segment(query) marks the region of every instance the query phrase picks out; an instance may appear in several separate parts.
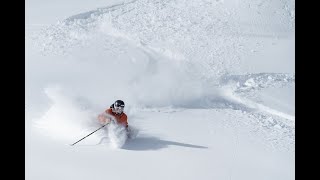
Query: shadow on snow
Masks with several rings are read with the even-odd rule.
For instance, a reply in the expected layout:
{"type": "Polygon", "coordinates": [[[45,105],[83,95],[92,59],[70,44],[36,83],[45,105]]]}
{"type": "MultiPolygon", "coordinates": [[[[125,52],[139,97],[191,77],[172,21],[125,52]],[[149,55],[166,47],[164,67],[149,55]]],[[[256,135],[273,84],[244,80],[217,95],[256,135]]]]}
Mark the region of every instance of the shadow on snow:
{"type": "Polygon", "coordinates": [[[154,137],[137,137],[137,138],[127,141],[125,145],[122,148],[122,149],[139,151],[150,150],[156,150],[164,148],[166,148],[169,146],[179,146],[183,147],[192,148],[206,149],[209,147],[196,145],[191,144],[183,143],[172,141],[162,140],[158,138],[154,137]]]}

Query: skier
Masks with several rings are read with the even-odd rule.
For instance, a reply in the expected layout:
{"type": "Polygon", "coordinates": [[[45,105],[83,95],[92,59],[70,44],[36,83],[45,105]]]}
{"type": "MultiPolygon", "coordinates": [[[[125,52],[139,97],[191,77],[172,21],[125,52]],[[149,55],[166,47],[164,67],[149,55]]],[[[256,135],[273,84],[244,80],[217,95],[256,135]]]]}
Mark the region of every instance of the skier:
{"type": "Polygon", "coordinates": [[[121,100],[117,100],[109,107],[111,108],[106,109],[103,113],[98,115],[98,119],[101,124],[103,124],[110,123],[111,121],[110,116],[113,116],[116,121],[119,125],[122,125],[127,128],[126,129],[127,131],[129,130],[128,126],[127,115],[122,111],[124,111],[125,103],[121,100]]]}
{"type": "MultiPolygon", "coordinates": [[[[109,107],[111,108],[106,109],[105,112],[102,113],[98,115],[98,119],[101,124],[106,125],[106,124],[111,122],[112,120],[110,119],[114,119],[116,124],[124,126],[126,131],[126,134],[128,138],[132,138],[133,137],[131,134],[132,131],[129,129],[127,119],[127,115],[123,112],[125,105],[123,101],[122,100],[118,100],[109,107]]],[[[89,136],[100,129],[104,127],[105,126],[101,126],[100,128],[92,132],[86,136],[72,144],[71,144],[72,146],[89,136]]]]}

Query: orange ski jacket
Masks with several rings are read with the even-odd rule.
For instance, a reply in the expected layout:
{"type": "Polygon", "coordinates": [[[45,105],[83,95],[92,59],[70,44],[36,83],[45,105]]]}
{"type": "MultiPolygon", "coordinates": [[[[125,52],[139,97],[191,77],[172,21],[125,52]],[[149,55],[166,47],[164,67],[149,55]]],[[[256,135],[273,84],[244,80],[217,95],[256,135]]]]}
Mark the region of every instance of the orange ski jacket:
{"type": "Polygon", "coordinates": [[[120,114],[113,113],[111,108],[107,108],[109,109],[105,110],[106,113],[114,117],[115,117],[116,121],[117,121],[117,123],[121,124],[127,128],[128,128],[128,125],[127,116],[124,112],[120,114]]]}

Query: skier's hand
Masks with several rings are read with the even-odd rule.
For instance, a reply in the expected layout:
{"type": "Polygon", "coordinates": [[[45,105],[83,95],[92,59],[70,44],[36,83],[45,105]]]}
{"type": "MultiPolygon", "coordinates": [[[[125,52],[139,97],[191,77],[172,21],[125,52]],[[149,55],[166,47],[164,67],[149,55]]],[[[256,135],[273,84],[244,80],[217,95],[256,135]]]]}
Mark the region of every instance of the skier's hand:
{"type": "Polygon", "coordinates": [[[127,127],[126,128],[126,133],[128,138],[131,139],[131,137],[132,139],[130,130],[129,126],[127,127]]]}
{"type": "Polygon", "coordinates": [[[111,122],[111,119],[107,118],[106,119],[105,124],[107,124],[111,122]]]}
{"type": "Polygon", "coordinates": [[[130,133],[130,129],[128,125],[126,128],[126,133],[129,134],[130,133]]]}

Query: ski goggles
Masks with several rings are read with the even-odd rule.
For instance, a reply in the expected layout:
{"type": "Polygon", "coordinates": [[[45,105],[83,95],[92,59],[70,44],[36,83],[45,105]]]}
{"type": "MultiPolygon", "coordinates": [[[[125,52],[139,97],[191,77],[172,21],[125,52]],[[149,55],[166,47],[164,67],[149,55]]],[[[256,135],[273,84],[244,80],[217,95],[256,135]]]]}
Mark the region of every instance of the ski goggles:
{"type": "Polygon", "coordinates": [[[115,106],[114,107],[115,112],[120,113],[122,113],[124,109],[124,106],[117,106],[119,107],[115,106]]]}

